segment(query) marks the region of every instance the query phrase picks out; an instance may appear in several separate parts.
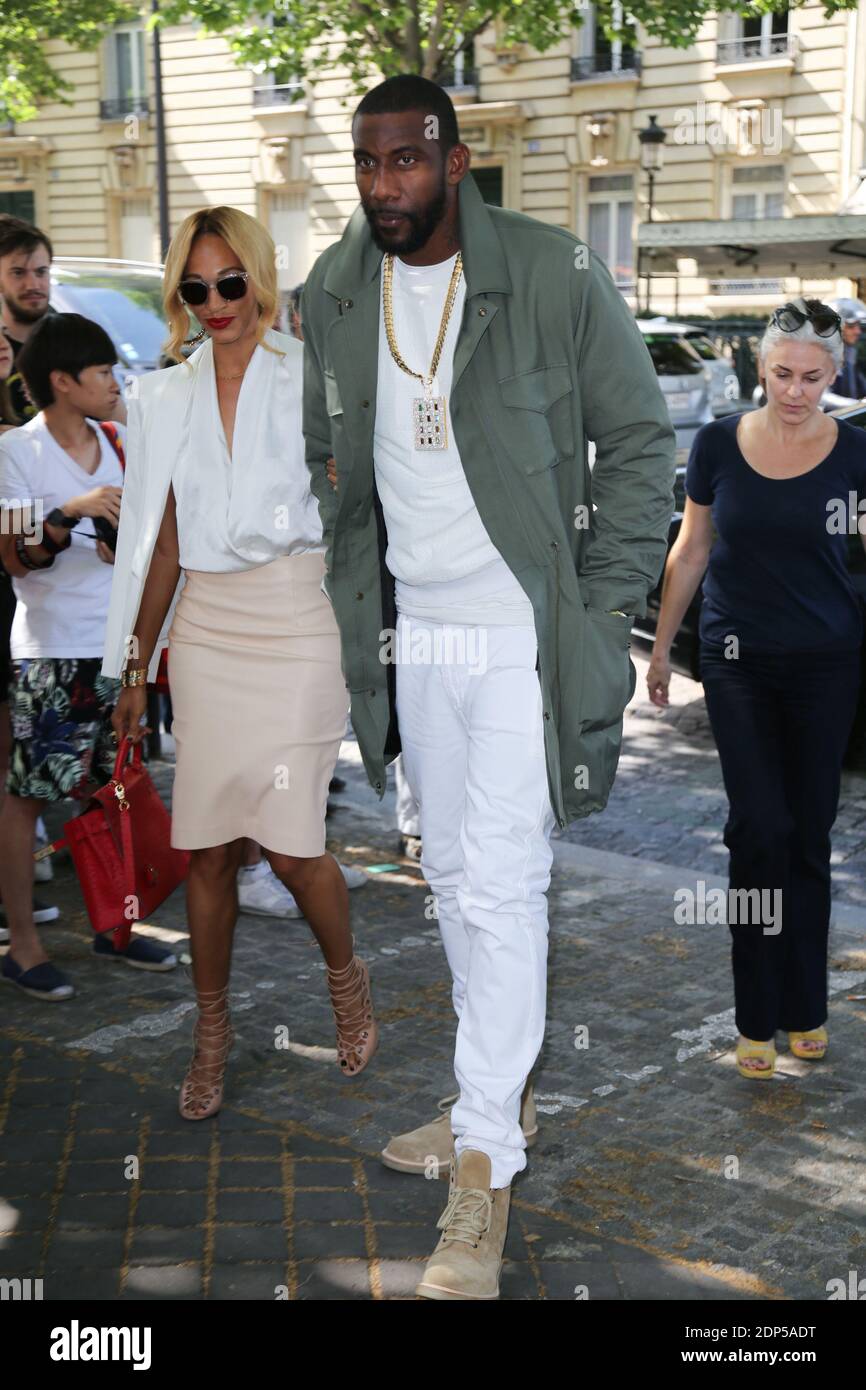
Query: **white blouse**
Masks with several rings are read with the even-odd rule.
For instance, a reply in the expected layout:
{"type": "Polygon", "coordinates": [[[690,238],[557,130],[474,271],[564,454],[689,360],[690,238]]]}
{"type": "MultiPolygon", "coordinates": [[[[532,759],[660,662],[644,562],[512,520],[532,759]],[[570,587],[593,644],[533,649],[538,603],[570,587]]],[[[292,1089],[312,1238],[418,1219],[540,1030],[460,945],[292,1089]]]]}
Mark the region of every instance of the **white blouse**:
{"type": "Polygon", "coordinates": [[[176,504],[180,566],[185,570],[220,572],[247,570],[282,556],[325,550],[317,499],[311,492],[302,429],[303,343],[268,331],[264,340],[280,347],[279,354],[257,345],[245,373],[238,397],[231,455],[228,450],[219,410],[212,341],[204,343],[190,396],[172,475],[176,504]]]}

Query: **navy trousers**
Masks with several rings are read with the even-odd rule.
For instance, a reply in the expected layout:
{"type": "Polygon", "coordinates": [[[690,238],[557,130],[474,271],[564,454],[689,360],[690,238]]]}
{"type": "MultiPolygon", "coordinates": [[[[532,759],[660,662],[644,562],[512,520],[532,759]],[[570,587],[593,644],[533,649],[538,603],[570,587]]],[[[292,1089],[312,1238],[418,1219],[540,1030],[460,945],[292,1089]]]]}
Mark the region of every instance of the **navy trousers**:
{"type": "Polygon", "coordinates": [[[781,891],[781,932],[768,935],[760,922],[730,922],[737,1027],[745,1038],[771,1040],[777,1030],[807,1031],[821,1026],[827,1019],[827,949],[830,912],[830,832],[837,813],[842,762],[853,721],[860,683],[860,652],[741,654],[728,660],[720,649],[701,644],[700,667],[709,718],[719,753],[730,808],[723,839],[730,853],[730,888],[781,891]]]}

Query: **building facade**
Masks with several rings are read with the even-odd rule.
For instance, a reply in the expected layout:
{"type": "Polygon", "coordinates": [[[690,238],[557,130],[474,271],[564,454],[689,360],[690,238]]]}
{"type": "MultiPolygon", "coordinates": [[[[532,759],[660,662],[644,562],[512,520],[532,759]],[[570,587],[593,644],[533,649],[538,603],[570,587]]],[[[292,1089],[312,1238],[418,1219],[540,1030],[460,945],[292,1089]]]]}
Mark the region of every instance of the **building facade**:
{"type": "MultiPolygon", "coordinates": [[[[485,198],[575,231],[602,253],[631,305],[646,308],[649,269],[652,310],[681,316],[762,313],[785,293],[852,293],[866,268],[866,200],[866,5],[826,20],[819,0],[787,13],[748,19],[727,15],[706,20],[693,47],[678,51],[636,32],[632,41],[612,43],[596,28],[591,5],[584,26],[543,55],[525,46],[506,51],[492,25],[447,81],[485,198]],[[786,252],[787,260],[747,253],[741,245],[778,218],[809,234],[810,255],[786,252]],[[652,117],[665,133],[663,165],[651,180],[642,167],[640,135],[652,117]],[[695,228],[725,222],[737,227],[737,243],[704,255],[695,228]]],[[[236,63],[226,42],[186,25],[164,30],[161,41],[170,225],[203,204],[230,203],[264,220],[278,245],[282,289],[302,281],[315,257],[339,235],[357,203],[349,122],[356,101],[339,69],[298,92],[275,74],[258,74],[236,63]]],[[[74,87],[72,105],[46,105],[32,122],[0,130],[0,208],[33,219],[51,235],[58,254],[153,261],[159,258],[152,38],[141,23],[113,29],[97,52],[85,54],[48,42],[46,52],[74,87]]]]}

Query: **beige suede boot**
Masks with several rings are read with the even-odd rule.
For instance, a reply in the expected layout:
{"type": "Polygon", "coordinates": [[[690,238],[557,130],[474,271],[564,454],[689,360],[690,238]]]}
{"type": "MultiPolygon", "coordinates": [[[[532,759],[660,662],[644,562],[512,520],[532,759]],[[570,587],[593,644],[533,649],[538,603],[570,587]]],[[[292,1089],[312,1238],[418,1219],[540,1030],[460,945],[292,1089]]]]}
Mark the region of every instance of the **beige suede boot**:
{"type": "MultiPolygon", "coordinates": [[[[454,1150],[454,1138],[450,1123],[451,1107],[458,1098],[456,1094],[438,1101],[438,1107],[443,1113],[435,1120],[417,1129],[391,1138],[381,1153],[381,1158],[384,1165],[394,1170],[434,1178],[448,1178],[450,1160],[454,1150]]],[[[528,1148],[536,1142],[538,1127],[532,1080],[528,1079],[521,1100],[520,1122],[528,1148]]]]}
{"type": "Polygon", "coordinates": [[[481,1151],[465,1150],[458,1159],[452,1156],[450,1167],[449,1200],[437,1224],[443,1234],[427,1265],[415,1294],[433,1300],[493,1300],[499,1298],[499,1278],[508,1223],[511,1187],[491,1189],[491,1159],[481,1151]]]}

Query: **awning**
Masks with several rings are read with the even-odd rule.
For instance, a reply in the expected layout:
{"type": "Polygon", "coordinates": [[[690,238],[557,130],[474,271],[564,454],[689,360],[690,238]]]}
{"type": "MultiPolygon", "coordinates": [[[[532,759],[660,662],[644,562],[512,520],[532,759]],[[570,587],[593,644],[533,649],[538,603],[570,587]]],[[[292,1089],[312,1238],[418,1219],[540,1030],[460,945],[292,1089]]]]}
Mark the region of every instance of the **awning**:
{"type": "Polygon", "coordinates": [[[674,271],[676,258],[695,259],[700,275],[716,279],[732,277],[739,279],[794,276],[816,279],[866,276],[866,215],[832,214],[787,218],[652,222],[639,226],[638,247],[645,252],[656,252],[646,267],[654,272],[674,271]]]}

